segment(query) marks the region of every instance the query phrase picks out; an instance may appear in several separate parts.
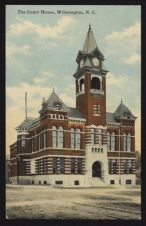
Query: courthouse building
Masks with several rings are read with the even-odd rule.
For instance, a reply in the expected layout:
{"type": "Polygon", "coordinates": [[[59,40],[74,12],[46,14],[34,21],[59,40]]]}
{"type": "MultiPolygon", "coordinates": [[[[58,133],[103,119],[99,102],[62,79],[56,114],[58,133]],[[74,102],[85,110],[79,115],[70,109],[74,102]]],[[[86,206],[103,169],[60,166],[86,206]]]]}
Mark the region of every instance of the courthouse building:
{"type": "Polygon", "coordinates": [[[17,132],[17,141],[10,146],[11,174],[11,182],[23,184],[40,184],[66,186],[79,186],[83,187],[98,186],[113,184],[135,184],[135,117],[129,109],[122,101],[119,101],[119,106],[112,112],[108,112],[106,108],[106,78],[107,70],[104,65],[104,56],[99,49],[96,42],[90,25],[89,27],[83,48],[79,51],[76,59],[77,65],[77,69],[73,76],[75,81],[76,93],[76,108],[68,107],[60,98],[57,94],[54,89],[48,98],[43,98],[42,105],[40,102],[39,118],[34,118],[26,117],[24,121],[16,128],[17,132]]]}

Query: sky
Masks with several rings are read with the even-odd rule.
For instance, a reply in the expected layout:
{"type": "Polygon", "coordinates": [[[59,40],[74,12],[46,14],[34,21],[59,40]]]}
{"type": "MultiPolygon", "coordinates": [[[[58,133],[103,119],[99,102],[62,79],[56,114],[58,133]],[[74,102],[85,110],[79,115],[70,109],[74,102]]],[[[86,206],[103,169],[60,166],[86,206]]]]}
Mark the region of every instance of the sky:
{"type": "Polygon", "coordinates": [[[136,117],[136,150],[141,151],[141,56],[141,10],[140,6],[133,5],[125,6],[115,5],[111,6],[105,5],[79,5],[75,6],[43,5],[7,5],[6,8],[6,151],[9,155],[9,146],[17,140],[17,134],[15,129],[25,118],[25,92],[27,92],[28,108],[28,117],[38,117],[43,97],[48,98],[54,88],[59,97],[70,107],[75,107],[75,81],[73,77],[77,67],[76,58],[79,50],[82,50],[89,25],[91,25],[98,47],[105,57],[104,65],[109,72],[107,74],[107,95],[106,99],[108,112],[114,112],[122,99],[124,104],[129,108],[136,117]],[[61,10],[68,12],[59,13],[61,10]]]}

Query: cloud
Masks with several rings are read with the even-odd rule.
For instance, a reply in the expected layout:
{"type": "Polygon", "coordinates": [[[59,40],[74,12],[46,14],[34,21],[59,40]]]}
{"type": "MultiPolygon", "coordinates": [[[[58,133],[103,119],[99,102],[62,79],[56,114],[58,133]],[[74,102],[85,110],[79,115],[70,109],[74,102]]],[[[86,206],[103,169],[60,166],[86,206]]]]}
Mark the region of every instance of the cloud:
{"type": "Polygon", "coordinates": [[[18,22],[10,25],[8,29],[8,35],[13,36],[19,36],[23,34],[30,33],[36,34],[39,38],[46,38],[50,37],[55,38],[59,38],[59,35],[63,34],[66,29],[67,28],[72,25],[75,21],[76,20],[69,16],[64,16],[60,18],[55,26],[52,27],[48,26],[43,26],[39,24],[31,22],[30,20],[22,20],[22,19],[18,17],[16,18],[18,22]]]}
{"type": "Polygon", "coordinates": [[[16,54],[23,55],[29,55],[30,53],[30,46],[28,45],[16,46],[16,45],[11,43],[7,43],[6,48],[6,57],[9,58],[16,54]]]}
{"type": "Polygon", "coordinates": [[[125,51],[125,53],[131,51],[135,51],[139,50],[141,42],[141,24],[138,22],[137,22],[130,26],[131,27],[126,28],[119,32],[115,31],[105,37],[105,42],[106,42],[108,47],[107,49],[107,53],[109,54],[120,53],[120,51],[125,51]]]}
{"type": "Polygon", "coordinates": [[[141,61],[141,56],[137,54],[134,54],[130,56],[126,59],[127,58],[123,58],[122,62],[129,65],[133,65],[137,63],[140,63],[141,61]]]}
{"type": "Polygon", "coordinates": [[[107,75],[107,83],[108,87],[112,86],[111,87],[115,86],[118,87],[118,86],[122,87],[122,85],[124,85],[126,83],[127,79],[127,77],[123,75],[120,75],[114,74],[110,72],[108,72],[107,75]]]}

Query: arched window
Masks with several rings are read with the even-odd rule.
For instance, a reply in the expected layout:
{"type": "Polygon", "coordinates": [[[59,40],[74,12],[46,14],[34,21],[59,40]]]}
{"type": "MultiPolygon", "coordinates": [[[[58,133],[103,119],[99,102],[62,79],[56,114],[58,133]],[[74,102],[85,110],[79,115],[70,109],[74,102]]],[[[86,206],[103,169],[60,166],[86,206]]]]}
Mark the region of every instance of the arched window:
{"type": "Polygon", "coordinates": [[[75,132],[74,128],[71,128],[71,148],[74,149],[75,149],[75,132]]]}
{"type": "Polygon", "coordinates": [[[77,129],[76,132],[76,149],[80,149],[81,147],[81,132],[80,134],[81,130],[79,129],[77,129]]]}
{"type": "Polygon", "coordinates": [[[131,135],[132,134],[128,133],[127,138],[127,151],[131,151],[131,135]]]}
{"type": "Polygon", "coordinates": [[[91,89],[95,89],[100,90],[100,82],[99,78],[93,77],[91,81],[91,89]]]}
{"type": "Polygon", "coordinates": [[[80,91],[84,91],[84,79],[81,79],[80,82],[80,91]]]}
{"type": "Polygon", "coordinates": [[[111,150],[114,151],[115,151],[115,132],[113,132],[111,136],[111,150]]]}
{"type": "Polygon", "coordinates": [[[91,129],[91,144],[94,145],[95,143],[95,130],[93,129],[91,129]]]}
{"type": "Polygon", "coordinates": [[[123,150],[126,151],[127,149],[126,134],[124,132],[123,137],[123,150]]]}
{"type": "Polygon", "coordinates": [[[63,128],[64,127],[60,126],[58,132],[58,147],[63,148],[64,144],[63,146],[64,142],[64,135],[63,128]]]}
{"type": "Polygon", "coordinates": [[[111,149],[111,137],[109,131],[107,134],[107,150],[110,151],[111,149]]]}
{"type": "Polygon", "coordinates": [[[56,126],[53,126],[52,129],[52,145],[53,147],[57,147],[57,131],[56,126]]]}

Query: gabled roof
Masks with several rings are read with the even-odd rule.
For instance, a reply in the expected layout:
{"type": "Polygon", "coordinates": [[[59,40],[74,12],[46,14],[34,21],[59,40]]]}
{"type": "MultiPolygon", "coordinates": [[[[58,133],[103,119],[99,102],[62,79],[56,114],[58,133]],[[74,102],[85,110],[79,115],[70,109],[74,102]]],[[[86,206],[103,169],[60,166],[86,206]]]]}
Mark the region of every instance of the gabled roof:
{"type": "Polygon", "coordinates": [[[117,119],[125,118],[129,118],[130,119],[131,118],[136,119],[136,118],[131,112],[127,106],[125,106],[125,105],[121,99],[121,102],[117,108],[114,113],[114,117],[117,119]]]}

